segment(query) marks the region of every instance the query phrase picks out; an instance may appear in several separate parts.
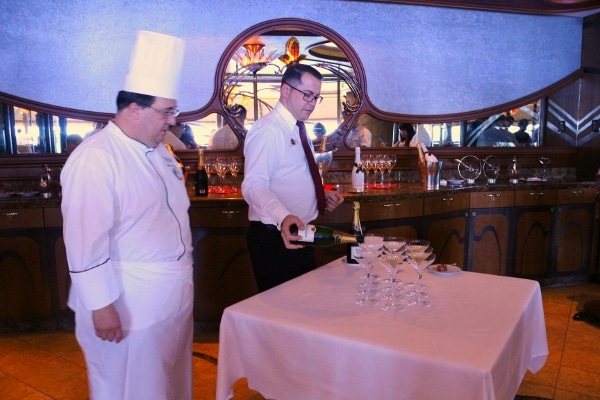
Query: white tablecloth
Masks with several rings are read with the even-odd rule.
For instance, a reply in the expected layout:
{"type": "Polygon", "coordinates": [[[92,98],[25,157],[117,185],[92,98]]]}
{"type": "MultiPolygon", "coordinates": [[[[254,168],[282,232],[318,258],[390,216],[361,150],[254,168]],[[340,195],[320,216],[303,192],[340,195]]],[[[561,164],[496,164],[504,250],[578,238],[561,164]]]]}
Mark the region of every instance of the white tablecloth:
{"type": "MultiPolygon", "coordinates": [[[[337,260],[300,277],[226,308],[221,322],[217,386],[217,400],[224,400],[232,397],[232,386],[239,378],[247,377],[249,386],[267,398],[280,400],[389,399],[455,399],[460,400],[513,399],[527,368],[535,373],[545,364],[548,353],[543,307],[539,285],[536,281],[460,271],[456,276],[440,276],[425,272],[424,279],[430,293],[431,307],[415,309],[407,305],[402,312],[392,313],[376,308],[355,305],[356,289],[361,270],[337,260]]],[[[403,280],[414,280],[416,273],[411,269],[406,269],[398,275],[403,280]]]]}

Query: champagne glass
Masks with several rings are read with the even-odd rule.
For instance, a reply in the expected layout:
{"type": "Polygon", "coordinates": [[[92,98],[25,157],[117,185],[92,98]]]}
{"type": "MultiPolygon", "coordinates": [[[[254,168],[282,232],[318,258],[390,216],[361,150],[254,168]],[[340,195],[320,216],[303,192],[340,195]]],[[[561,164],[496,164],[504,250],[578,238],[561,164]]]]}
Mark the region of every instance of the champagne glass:
{"type": "Polygon", "coordinates": [[[237,176],[242,164],[241,159],[236,157],[236,158],[231,159],[229,165],[229,171],[231,174],[233,181],[233,187],[234,191],[237,191],[237,176]]]}
{"type": "Polygon", "coordinates": [[[542,166],[543,170],[542,171],[542,175],[541,179],[544,181],[548,180],[547,179],[547,171],[546,167],[551,161],[552,160],[548,157],[547,157],[541,156],[538,161],[542,166]]]}
{"type": "Polygon", "coordinates": [[[362,286],[358,293],[360,295],[355,302],[360,305],[376,305],[380,303],[376,297],[378,296],[377,289],[374,287],[371,272],[374,266],[375,261],[382,255],[382,249],[380,246],[372,245],[367,245],[360,243],[355,257],[363,269],[366,269],[366,281],[360,286],[362,286]]]}
{"type": "MultiPolygon", "coordinates": [[[[432,253],[433,250],[428,240],[420,239],[411,239],[406,241],[407,262],[412,261],[411,255],[428,254],[432,253]]],[[[405,287],[411,289],[411,290],[407,292],[407,295],[412,295],[416,294],[415,288],[417,284],[416,280],[415,282],[410,282],[405,284],[405,287]]]]}
{"type": "Polygon", "coordinates": [[[219,182],[217,192],[220,193],[224,193],[225,191],[224,180],[225,182],[225,177],[229,169],[229,164],[225,158],[219,157],[216,161],[213,166],[219,178],[219,182]]]}
{"type": "Polygon", "coordinates": [[[375,168],[378,173],[379,177],[380,176],[379,180],[379,184],[376,183],[376,187],[382,188],[385,187],[385,178],[384,174],[385,172],[385,168],[387,164],[385,159],[385,155],[381,154],[380,154],[376,156],[375,161],[375,168]]]}
{"type": "Polygon", "coordinates": [[[390,187],[388,177],[388,163],[389,155],[383,153],[380,157],[380,166],[381,172],[380,187],[383,188],[388,188],[390,187]]]}
{"type": "Polygon", "coordinates": [[[392,183],[391,180],[391,176],[393,168],[396,164],[397,163],[397,159],[396,155],[390,154],[388,154],[386,160],[387,181],[387,187],[391,187],[392,183]]]}
{"type": "MultiPolygon", "coordinates": [[[[405,253],[406,239],[402,237],[390,236],[386,236],[383,240],[383,250],[382,259],[386,255],[391,255],[399,253],[405,253]]],[[[391,276],[383,282],[390,283],[392,280],[391,276]]],[[[387,288],[383,290],[389,289],[389,287],[385,287],[387,288]]],[[[387,271],[391,274],[389,270],[387,271]]]]}
{"type": "Polygon", "coordinates": [[[206,171],[209,182],[209,191],[210,193],[214,193],[216,192],[216,188],[212,188],[210,187],[214,185],[211,182],[211,174],[216,171],[215,166],[214,168],[215,162],[215,160],[211,158],[206,158],[208,159],[205,159],[204,167],[206,171]]]}
{"type": "Polygon", "coordinates": [[[418,275],[417,286],[415,293],[415,297],[409,300],[408,304],[412,306],[421,306],[426,307],[430,306],[430,302],[423,297],[427,296],[424,285],[422,284],[422,280],[424,269],[435,262],[436,256],[434,253],[420,252],[409,254],[409,262],[415,269],[418,275]]]}
{"type": "Polygon", "coordinates": [[[363,165],[365,169],[366,177],[366,185],[367,189],[370,188],[374,188],[374,170],[372,174],[371,172],[374,167],[373,156],[370,154],[364,154],[362,155],[363,161],[363,165]]]}
{"type": "Polygon", "coordinates": [[[397,274],[403,269],[406,258],[405,239],[397,237],[385,237],[383,251],[381,258],[384,266],[390,275],[389,284],[384,290],[384,292],[388,292],[382,297],[387,301],[382,305],[382,309],[386,311],[399,311],[403,310],[403,306],[397,302],[402,299],[401,281],[397,278],[397,274]]]}

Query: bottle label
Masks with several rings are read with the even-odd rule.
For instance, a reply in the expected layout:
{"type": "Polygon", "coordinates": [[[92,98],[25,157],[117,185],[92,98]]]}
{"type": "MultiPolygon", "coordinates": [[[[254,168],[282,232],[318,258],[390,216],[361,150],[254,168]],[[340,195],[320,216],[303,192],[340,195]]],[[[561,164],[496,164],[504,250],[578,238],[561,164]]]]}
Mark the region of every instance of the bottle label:
{"type": "Polygon", "coordinates": [[[364,183],[365,181],[364,174],[361,170],[360,172],[355,166],[354,169],[351,179],[352,183],[352,190],[356,192],[363,192],[364,190],[364,183]]]}
{"type": "Polygon", "coordinates": [[[313,225],[307,224],[304,230],[302,230],[298,229],[298,231],[297,235],[303,237],[297,241],[304,242],[314,242],[314,238],[316,230],[316,229],[315,225],[313,225]]]}
{"type": "Polygon", "coordinates": [[[356,261],[356,258],[359,251],[359,246],[357,245],[352,245],[350,249],[350,256],[352,261],[356,261]]]}

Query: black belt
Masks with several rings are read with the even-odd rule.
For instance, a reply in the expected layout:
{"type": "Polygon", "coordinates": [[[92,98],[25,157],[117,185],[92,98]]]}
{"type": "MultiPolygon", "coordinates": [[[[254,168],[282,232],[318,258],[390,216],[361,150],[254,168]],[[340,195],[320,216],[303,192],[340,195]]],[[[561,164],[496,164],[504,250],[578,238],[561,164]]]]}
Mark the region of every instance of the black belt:
{"type": "Polygon", "coordinates": [[[279,230],[276,225],[270,224],[265,224],[259,221],[250,221],[250,226],[254,228],[257,228],[262,230],[271,232],[275,231],[279,231],[279,230]]]}

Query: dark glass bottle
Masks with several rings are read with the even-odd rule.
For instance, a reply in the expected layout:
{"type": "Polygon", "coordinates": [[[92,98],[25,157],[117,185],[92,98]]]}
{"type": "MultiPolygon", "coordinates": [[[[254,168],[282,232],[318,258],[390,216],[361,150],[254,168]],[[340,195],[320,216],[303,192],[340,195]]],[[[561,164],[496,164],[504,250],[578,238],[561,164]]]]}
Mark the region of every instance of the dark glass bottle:
{"type": "Polygon", "coordinates": [[[204,164],[203,149],[198,149],[198,161],[197,168],[195,176],[195,196],[207,196],[209,192],[208,185],[208,176],[204,164]]]}
{"type": "Polygon", "coordinates": [[[52,171],[47,164],[44,164],[42,171],[40,175],[40,182],[39,184],[41,193],[43,198],[52,198],[53,184],[52,171]]]}
{"type": "MultiPolygon", "coordinates": [[[[362,226],[361,226],[359,214],[360,210],[360,202],[354,200],[353,205],[353,217],[352,224],[348,233],[354,236],[363,236],[362,226]]],[[[355,257],[356,250],[358,247],[358,243],[348,243],[347,246],[346,258],[346,262],[352,264],[359,264],[355,257]]]]}
{"type": "Polygon", "coordinates": [[[302,236],[302,239],[295,241],[291,241],[291,243],[304,245],[305,246],[324,247],[342,244],[357,243],[363,243],[363,236],[355,236],[323,226],[307,224],[305,230],[299,230],[295,224],[290,226],[290,231],[292,234],[302,236]]]}

